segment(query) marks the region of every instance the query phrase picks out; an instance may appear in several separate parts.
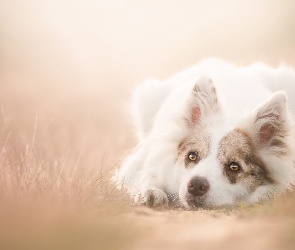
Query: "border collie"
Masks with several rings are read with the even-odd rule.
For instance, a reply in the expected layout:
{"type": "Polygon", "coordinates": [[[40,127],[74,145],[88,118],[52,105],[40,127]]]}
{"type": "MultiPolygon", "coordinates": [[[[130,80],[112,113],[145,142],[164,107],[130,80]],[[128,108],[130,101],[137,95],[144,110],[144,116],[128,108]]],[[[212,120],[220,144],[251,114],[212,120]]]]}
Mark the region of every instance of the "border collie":
{"type": "Polygon", "coordinates": [[[245,67],[241,67],[216,59],[208,59],[164,81],[150,80],[138,86],[134,93],[132,110],[139,140],[138,144],[122,165],[113,178],[119,188],[126,187],[135,203],[151,206],[167,205],[175,200],[188,208],[197,207],[212,208],[242,203],[251,204],[270,197],[275,193],[282,193],[292,187],[295,182],[295,151],[294,120],[291,112],[295,110],[295,71],[291,68],[283,66],[274,69],[259,63],[245,67]]]}

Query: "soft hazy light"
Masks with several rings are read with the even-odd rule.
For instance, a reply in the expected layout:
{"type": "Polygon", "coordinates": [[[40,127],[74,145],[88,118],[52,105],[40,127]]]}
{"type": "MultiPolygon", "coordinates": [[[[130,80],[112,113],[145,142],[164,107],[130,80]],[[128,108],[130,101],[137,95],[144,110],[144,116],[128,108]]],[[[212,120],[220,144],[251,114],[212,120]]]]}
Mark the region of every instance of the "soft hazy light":
{"type": "Polygon", "coordinates": [[[164,78],[195,63],[204,57],[215,56],[239,63],[247,63],[257,60],[261,60],[273,64],[281,62],[294,63],[295,50],[295,5],[293,0],[273,1],[266,0],[252,1],[217,0],[205,1],[186,0],[182,1],[144,1],[126,0],[96,1],[92,0],[80,1],[65,0],[61,1],[10,0],[0,2],[0,87],[1,99],[7,127],[4,131],[13,131],[11,139],[17,141],[31,136],[36,116],[38,117],[38,127],[40,131],[49,124],[46,138],[53,144],[57,155],[64,155],[70,147],[74,147],[78,153],[84,140],[94,156],[98,157],[106,151],[116,156],[125,152],[127,146],[135,142],[129,140],[131,135],[127,125],[129,119],[127,102],[130,96],[131,87],[145,78],[153,77],[164,78]]]}

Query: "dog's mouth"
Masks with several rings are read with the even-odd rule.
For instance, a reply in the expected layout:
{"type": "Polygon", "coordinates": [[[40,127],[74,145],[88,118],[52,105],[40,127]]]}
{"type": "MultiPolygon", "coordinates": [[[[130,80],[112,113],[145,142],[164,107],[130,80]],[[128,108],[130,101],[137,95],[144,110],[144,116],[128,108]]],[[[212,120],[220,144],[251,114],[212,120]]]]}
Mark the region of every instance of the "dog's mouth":
{"type": "Polygon", "coordinates": [[[187,208],[192,209],[207,209],[211,210],[218,209],[232,209],[238,206],[238,204],[212,204],[209,200],[208,202],[208,197],[204,196],[199,197],[197,196],[193,196],[189,194],[188,193],[185,197],[184,204],[187,208]]]}
{"type": "Polygon", "coordinates": [[[206,198],[202,196],[203,197],[198,197],[188,194],[187,194],[185,198],[185,202],[188,207],[193,208],[201,208],[208,207],[208,205],[206,203],[206,198]]]}

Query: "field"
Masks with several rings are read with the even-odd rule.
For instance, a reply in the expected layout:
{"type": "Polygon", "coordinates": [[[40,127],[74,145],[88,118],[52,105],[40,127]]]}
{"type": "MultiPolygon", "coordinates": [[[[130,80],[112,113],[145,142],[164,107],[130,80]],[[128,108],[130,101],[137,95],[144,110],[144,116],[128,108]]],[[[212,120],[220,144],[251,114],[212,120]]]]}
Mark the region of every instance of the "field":
{"type": "Polygon", "coordinates": [[[97,2],[88,0],[83,3],[78,1],[11,1],[0,1],[0,220],[0,249],[56,250],[129,249],[133,250],[158,249],[269,249],[295,249],[295,202],[293,193],[250,207],[242,204],[236,209],[202,210],[188,211],[180,208],[156,209],[134,206],[125,192],[116,190],[109,180],[115,168],[119,167],[124,158],[136,144],[128,103],[134,86],[146,78],[154,77],[163,79],[209,56],[217,56],[238,64],[248,64],[257,60],[276,66],[281,63],[295,66],[295,6],[293,1],[220,1],[214,0],[205,4],[200,1],[168,2],[147,1],[140,4],[134,0],[97,2]]]}

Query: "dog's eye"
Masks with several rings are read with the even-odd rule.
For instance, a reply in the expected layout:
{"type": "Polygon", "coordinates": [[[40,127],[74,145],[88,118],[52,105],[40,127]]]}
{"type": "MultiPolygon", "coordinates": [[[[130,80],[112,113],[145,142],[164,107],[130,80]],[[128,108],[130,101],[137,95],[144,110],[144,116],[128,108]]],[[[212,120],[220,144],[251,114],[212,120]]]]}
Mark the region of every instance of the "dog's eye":
{"type": "Polygon", "coordinates": [[[197,160],[198,157],[196,153],[194,152],[189,152],[188,156],[187,156],[189,160],[193,162],[197,160]]]}
{"type": "Polygon", "coordinates": [[[231,162],[229,165],[229,169],[232,171],[239,171],[240,170],[240,166],[235,162],[231,162]]]}

